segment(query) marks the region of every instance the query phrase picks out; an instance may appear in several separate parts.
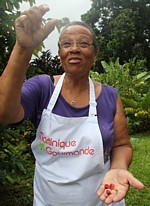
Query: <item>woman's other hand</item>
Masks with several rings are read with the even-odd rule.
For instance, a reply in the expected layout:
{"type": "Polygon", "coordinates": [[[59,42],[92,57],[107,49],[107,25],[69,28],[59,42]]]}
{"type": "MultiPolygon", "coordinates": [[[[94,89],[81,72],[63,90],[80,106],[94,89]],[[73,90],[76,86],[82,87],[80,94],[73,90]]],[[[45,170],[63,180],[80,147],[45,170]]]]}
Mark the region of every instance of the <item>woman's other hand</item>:
{"type": "Polygon", "coordinates": [[[124,169],[110,169],[106,174],[103,180],[102,184],[97,192],[98,197],[99,195],[100,200],[106,202],[104,203],[109,204],[113,202],[118,202],[122,200],[126,196],[130,186],[135,188],[136,189],[140,190],[144,189],[144,185],[138,180],[128,171],[124,169]],[[110,186],[114,185],[113,186],[113,187],[110,186]],[[109,191],[111,192],[108,192],[109,191]]]}

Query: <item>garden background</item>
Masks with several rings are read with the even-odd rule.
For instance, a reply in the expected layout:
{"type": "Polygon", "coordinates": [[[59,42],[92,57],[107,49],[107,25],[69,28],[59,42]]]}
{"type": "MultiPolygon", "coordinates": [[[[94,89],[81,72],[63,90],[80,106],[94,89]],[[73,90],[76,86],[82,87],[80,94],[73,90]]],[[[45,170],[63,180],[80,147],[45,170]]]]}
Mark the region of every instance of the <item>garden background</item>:
{"type": "MultiPolygon", "coordinates": [[[[149,0],[91,0],[91,7],[89,11],[81,16],[81,19],[89,24],[94,30],[96,34],[99,52],[95,66],[91,69],[91,77],[96,80],[106,84],[112,85],[118,89],[122,99],[127,120],[130,137],[133,147],[133,162],[129,170],[146,185],[145,190],[141,191],[137,191],[131,188],[128,193],[126,200],[128,206],[148,206],[150,201],[150,174],[149,170],[150,166],[150,156],[149,152],[150,146],[150,67],[150,4],[149,0]]],[[[0,151],[0,206],[32,206],[33,190],[32,185],[34,170],[34,158],[31,152],[30,146],[35,136],[35,130],[34,125],[28,120],[26,120],[18,125],[0,125],[0,140],[1,138],[0,151]]],[[[2,0],[0,4],[0,74],[2,73],[7,63],[11,51],[15,42],[14,20],[20,15],[20,4],[24,1],[20,0],[2,0]]],[[[61,74],[63,71],[59,64],[59,56],[52,56],[51,50],[43,51],[44,45],[42,45],[35,53],[34,57],[29,64],[29,69],[26,76],[27,79],[37,74],[41,74],[45,73],[52,75],[61,74]]],[[[66,17],[58,22],[57,27],[58,30],[70,20],[66,17]]],[[[24,0],[31,5],[36,2],[33,0],[24,0]]]]}

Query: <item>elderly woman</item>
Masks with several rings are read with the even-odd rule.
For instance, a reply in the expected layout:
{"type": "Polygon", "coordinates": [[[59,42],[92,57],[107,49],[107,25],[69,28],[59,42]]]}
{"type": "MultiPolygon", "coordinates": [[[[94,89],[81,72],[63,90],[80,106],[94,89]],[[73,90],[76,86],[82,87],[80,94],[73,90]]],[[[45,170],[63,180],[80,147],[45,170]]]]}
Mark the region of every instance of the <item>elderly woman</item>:
{"type": "Polygon", "coordinates": [[[1,91],[2,96],[0,104],[0,120],[4,123],[16,123],[21,121],[25,118],[29,118],[34,122],[37,127],[36,137],[32,144],[32,148],[36,161],[34,181],[34,206],[56,206],[63,205],[86,206],[99,206],[112,203],[112,205],[121,206],[125,205],[124,200],[130,186],[134,187],[137,189],[143,189],[144,185],[135,178],[128,170],[132,157],[132,148],[129,140],[123,107],[117,90],[109,86],[93,81],[89,76],[90,69],[96,60],[97,50],[95,36],[91,28],[82,22],[74,22],[67,25],[62,31],[59,40],[59,50],[60,62],[64,70],[64,74],[51,79],[48,75],[39,75],[23,82],[30,59],[35,48],[51,33],[55,26],[57,20],[53,19],[43,26],[42,21],[42,17],[49,9],[45,4],[38,7],[34,6],[24,12],[15,22],[16,34],[16,42],[7,66],[1,78],[2,85],[5,90],[1,91]]]}

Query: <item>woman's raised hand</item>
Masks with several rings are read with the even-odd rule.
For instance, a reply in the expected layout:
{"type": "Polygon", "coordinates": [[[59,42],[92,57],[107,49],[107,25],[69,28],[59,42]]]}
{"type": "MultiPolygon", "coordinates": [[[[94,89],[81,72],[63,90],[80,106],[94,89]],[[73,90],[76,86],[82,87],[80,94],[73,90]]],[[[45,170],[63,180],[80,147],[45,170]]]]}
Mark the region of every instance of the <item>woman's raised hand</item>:
{"type": "Polygon", "coordinates": [[[34,6],[23,12],[20,17],[17,18],[15,22],[16,38],[16,44],[20,47],[24,49],[30,50],[32,51],[42,43],[45,39],[54,29],[57,21],[58,20],[54,19],[49,20],[46,24],[43,24],[42,19],[44,14],[49,11],[49,8],[46,4],[38,6],[34,6]]]}

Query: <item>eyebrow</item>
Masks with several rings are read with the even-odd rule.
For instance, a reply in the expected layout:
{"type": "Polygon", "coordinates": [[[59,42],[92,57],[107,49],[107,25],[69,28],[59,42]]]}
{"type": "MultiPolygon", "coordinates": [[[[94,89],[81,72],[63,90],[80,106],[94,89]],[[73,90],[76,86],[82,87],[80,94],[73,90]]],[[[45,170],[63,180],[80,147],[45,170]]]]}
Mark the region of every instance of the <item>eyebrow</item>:
{"type": "MultiPolygon", "coordinates": [[[[85,38],[89,40],[92,40],[90,36],[85,35],[81,35],[77,37],[79,38],[77,39],[84,39],[85,38]]],[[[72,39],[70,35],[65,35],[60,38],[61,40],[64,39],[72,39]]]]}

